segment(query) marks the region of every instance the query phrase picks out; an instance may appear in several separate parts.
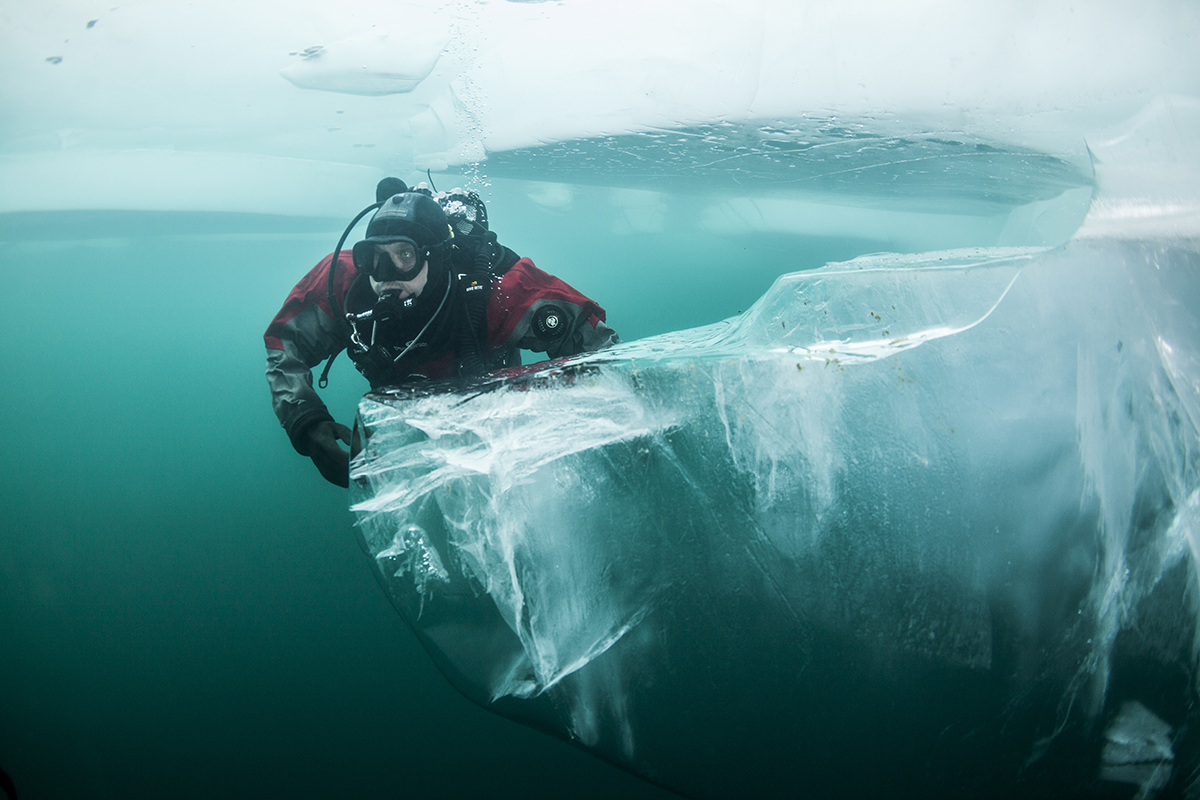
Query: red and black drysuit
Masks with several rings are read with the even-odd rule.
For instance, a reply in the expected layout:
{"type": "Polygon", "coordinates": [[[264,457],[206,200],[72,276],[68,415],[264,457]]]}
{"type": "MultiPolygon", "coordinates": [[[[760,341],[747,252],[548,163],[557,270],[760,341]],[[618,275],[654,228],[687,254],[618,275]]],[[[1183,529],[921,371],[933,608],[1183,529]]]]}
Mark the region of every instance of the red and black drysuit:
{"type": "Polygon", "coordinates": [[[330,307],[329,272],[332,256],[327,256],[296,285],[264,335],[267,351],[266,373],[276,413],[297,452],[308,457],[307,433],[314,425],[333,419],[313,388],[312,368],[344,348],[374,388],[422,379],[468,375],[519,364],[519,348],[544,353],[553,359],[605,348],[620,341],[616,333],[605,324],[605,312],[601,307],[559,279],[538,269],[532,262],[503,247],[507,266],[486,273],[432,268],[425,290],[398,317],[379,324],[373,332],[371,323],[349,323],[346,317],[371,309],[378,300],[367,276],[356,271],[350,249],[340,251],[332,294],[338,310],[330,307]],[[398,361],[394,361],[411,342],[413,346],[398,361]],[[416,336],[432,318],[423,335],[416,336]]]}

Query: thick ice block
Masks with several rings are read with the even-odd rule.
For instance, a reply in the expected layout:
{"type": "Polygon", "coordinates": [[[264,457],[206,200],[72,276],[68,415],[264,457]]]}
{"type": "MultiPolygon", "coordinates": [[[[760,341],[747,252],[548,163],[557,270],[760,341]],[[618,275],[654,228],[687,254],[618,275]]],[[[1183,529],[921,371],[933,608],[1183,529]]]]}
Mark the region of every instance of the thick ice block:
{"type": "Polygon", "coordinates": [[[1101,796],[1125,785],[1182,791],[1197,765],[1197,547],[1200,542],[1200,329],[1200,255],[1194,242],[1093,239],[1050,250],[981,250],[868,257],[782,278],[748,313],[716,325],[628,344],[599,354],[512,372],[471,386],[439,385],[368,395],[358,409],[361,451],[352,464],[352,506],[384,587],[449,679],[475,701],[565,738],[631,771],[690,796],[977,796],[981,793],[1101,796]],[[1134,761],[1153,749],[1152,769],[1134,761]]]}

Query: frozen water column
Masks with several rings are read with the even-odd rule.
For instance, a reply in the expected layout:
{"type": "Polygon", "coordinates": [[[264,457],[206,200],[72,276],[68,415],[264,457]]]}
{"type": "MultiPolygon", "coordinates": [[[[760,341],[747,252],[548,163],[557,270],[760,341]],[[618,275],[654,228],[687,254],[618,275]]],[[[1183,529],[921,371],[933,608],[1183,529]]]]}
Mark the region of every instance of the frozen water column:
{"type": "Polygon", "coordinates": [[[988,249],[867,257],[781,278],[751,310],[736,319],[465,387],[445,386],[370,395],[360,405],[361,452],[352,465],[352,500],[383,587],[451,681],[479,703],[560,736],[649,779],[695,797],[979,792],[1098,795],[1127,784],[1130,792],[1184,791],[1197,764],[1196,701],[1199,361],[1200,253],[1187,181],[1138,183],[1158,158],[1177,158],[1157,173],[1185,177],[1196,162],[1172,145],[1150,150],[1120,183],[1121,145],[1158,126],[1188,132],[1194,105],[1167,100],[1122,132],[1094,141],[1100,198],[1078,238],[1056,249],[988,249]]]}

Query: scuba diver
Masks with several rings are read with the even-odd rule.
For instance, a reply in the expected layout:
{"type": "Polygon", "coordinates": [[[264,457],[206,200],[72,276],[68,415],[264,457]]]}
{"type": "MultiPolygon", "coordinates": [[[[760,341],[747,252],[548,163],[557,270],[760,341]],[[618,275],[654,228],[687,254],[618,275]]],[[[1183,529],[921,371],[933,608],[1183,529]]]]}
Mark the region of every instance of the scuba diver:
{"type": "Polygon", "coordinates": [[[349,452],[338,443],[350,444],[351,429],[335,421],[313,388],[312,368],[328,358],[319,386],[324,389],[331,361],[343,348],[374,389],[428,379],[475,376],[521,363],[518,350],[527,349],[557,359],[618,344],[619,336],[605,323],[604,309],[571,287],[500,244],[488,227],[486,208],[476,192],[434,193],[422,184],[412,191],[398,178],[386,178],[377,185],[376,203],[363,210],[349,225],[333,253],[322,260],[296,285],[264,334],[267,351],[266,373],[275,412],[298,454],[310,457],[324,478],[340,487],[349,487],[349,452]],[[348,252],[340,248],[358,221],[375,208],[364,238],[348,252]]]}

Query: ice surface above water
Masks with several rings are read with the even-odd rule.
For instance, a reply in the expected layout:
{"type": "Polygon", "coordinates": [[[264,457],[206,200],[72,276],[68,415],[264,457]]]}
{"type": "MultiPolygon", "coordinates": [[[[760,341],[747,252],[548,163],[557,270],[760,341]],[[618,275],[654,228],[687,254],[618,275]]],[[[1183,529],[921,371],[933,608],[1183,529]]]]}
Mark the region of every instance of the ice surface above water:
{"type": "Polygon", "coordinates": [[[1200,14],[1187,2],[1103,3],[1082,11],[1069,2],[1043,3],[1032,9],[1007,3],[889,2],[799,3],[776,0],[639,3],[634,0],[574,0],[558,3],[296,3],[281,15],[271,5],[222,2],[195,7],[145,3],[97,10],[76,0],[9,8],[0,63],[11,79],[0,90],[0,209],[77,208],[193,209],[339,215],[373,178],[485,161],[490,174],[668,189],[674,180],[732,182],[750,196],[783,189],[914,198],[908,184],[1009,206],[1042,201],[1089,182],[1087,144],[1096,132],[1124,120],[1158,96],[1200,96],[1194,37],[1200,14]]]}

